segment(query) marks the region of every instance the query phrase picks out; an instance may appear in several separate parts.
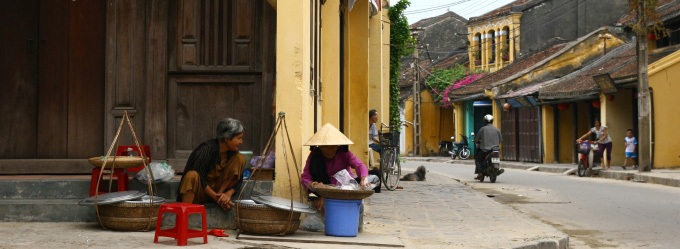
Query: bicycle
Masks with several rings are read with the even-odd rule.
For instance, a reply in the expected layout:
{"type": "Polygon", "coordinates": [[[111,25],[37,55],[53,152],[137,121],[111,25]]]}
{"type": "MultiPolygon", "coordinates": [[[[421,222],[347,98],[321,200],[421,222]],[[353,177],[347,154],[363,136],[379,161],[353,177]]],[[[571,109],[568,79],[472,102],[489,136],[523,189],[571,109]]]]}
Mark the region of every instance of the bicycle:
{"type": "Polygon", "coordinates": [[[399,155],[398,151],[399,147],[399,137],[400,133],[397,128],[403,125],[406,126],[405,122],[412,125],[412,123],[405,121],[401,121],[398,127],[388,126],[382,122],[382,126],[388,128],[390,132],[379,132],[379,140],[382,150],[380,161],[381,180],[386,188],[393,191],[397,188],[400,178],[401,168],[399,155]]]}

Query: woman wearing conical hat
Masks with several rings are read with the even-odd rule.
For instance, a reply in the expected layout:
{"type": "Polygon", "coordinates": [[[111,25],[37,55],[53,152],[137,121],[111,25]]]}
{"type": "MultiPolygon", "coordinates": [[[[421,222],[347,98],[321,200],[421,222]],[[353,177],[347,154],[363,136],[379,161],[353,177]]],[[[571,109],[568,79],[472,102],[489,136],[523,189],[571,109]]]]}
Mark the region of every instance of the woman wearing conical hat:
{"type": "MultiPolygon", "coordinates": [[[[372,184],[365,179],[368,175],[368,170],[365,164],[350,152],[348,146],[354,143],[331,124],[326,124],[303,145],[307,146],[311,146],[311,152],[308,157],[301,178],[302,185],[306,187],[309,192],[312,186],[321,186],[323,184],[337,184],[337,180],[331,176],[344,169],[345,169],[354,177],[355,177],[350,169],[354,168],[358,175],[357,180],[361,186],[367,188],[372,184]]],[[[324,203],[323,198],[314,201],[314,206],[319,210],[323,210],[324,203]]]]}

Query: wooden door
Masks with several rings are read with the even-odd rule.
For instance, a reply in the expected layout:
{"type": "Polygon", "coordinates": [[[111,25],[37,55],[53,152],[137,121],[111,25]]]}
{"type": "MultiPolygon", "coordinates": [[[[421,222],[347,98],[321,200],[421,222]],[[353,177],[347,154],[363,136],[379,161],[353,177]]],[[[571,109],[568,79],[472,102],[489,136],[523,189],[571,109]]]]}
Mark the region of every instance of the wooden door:
{"type": "Polygon", "coordinates": [[[542,162],[539,147],[539,125],[538,112],[540,108],[536,107],[534,108],[521,108],[517,109],[518,113],[518,125],[519,139],[518,143],[519,149],[519,161],[526,162],[534,162],[538,163],[542,162]]]}
{"type": "Polygon", "coordinates": [[[231,117],[240,120],[245,127],[242,150],[252,151],[257,155],[263,148],[273,128],[273,99],[275,60],[275,40],[276,12],[263,0],[179,0],[170,6],[169,37],[170,59],[169,68],[170,72],[168,90],[168,158],[186,159],[195,147],[206,140],[216,137],[216,125],[222,118],[231,117]]]}
{"type": "Polygon", "coordinates": [[[503,160],[508,161],[518,161],[518,144],[517,133],[517,109],[512,109],[507,111],[502,111],[501,125],[502,137],[503,140],[502,145],[502,151],[501,155],[503,160]]]}
{"type": "Polygon", "coordinates": [[[23,0],[21,1],[0,1],[0,33],[2,37],[0,41],[0,114],[0,158],[6,159],[19,158],[34,158],[36,154],[37,100],[38,96],[37,81],[37,69],[38,63],[37,59],[38,33],[38,0],[23,0]]]}
{"type": "Polygon", "coordinates": [[[3,102],[0,107],[4,114],[0,120],[0,159],[85,158],[100,155],[103,150],[104,48],[104,24],[106,2],[104,0],[84,1],[55,0],[51,1],[1,1],[0,6],[0,19],[2,34],[13,34],[8,39],[0,39],[0,66],[0,98],[3,102]]]}

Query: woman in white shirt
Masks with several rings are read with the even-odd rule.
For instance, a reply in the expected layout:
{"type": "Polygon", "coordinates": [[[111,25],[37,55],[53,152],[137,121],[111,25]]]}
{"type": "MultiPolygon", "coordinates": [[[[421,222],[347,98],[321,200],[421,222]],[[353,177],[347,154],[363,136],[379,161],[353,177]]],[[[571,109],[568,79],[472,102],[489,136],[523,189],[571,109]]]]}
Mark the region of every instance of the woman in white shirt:
{"type": "Polygon", "coordinates": [[[607,131],[607,127],[601,125],[600,121],[596,119],[594,122],[594,127],[590,129],[590,131],[581,137],[576,141],[580,143],[585,137],[595,133],[597,138],[595,142],[599,144],[599,149],[598,153],[599,153],[601,159],[602,165],[601,169],[605,169],[604,151],[606,150],[607,154],[606,169],[610,169],[611,154],[612,146],[612,140],[607,131]]]}

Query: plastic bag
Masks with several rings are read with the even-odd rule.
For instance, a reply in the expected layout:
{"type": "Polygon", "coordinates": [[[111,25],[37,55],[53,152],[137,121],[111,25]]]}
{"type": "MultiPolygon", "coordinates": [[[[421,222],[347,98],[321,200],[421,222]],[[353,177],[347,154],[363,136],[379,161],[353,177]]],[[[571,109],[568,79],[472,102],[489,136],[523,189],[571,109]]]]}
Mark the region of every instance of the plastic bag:
{"type": "MultiPolygon", "coordinates": [[[[174,177],[175,173],[171,166],[166,163],[151,162],[149,166],[153,174],[153,178],[156,183],[165,182],[170,180],[174,177]]],[[[141,170],[136,174],[135,179],[136,179],[142,182],[147,182],[147,176],[145,170],[141,170]]]]}
{"type": "MultiPolygon", "coordinates": [[[[274,168],[275,164],[275,155],[274,151],[270,151],[270,152],[264,160],[263,164],[261,168],[274,168]]],[[[257,163],[259,159],[262,156],[254,156],[250,161],[250,165],[254,167],[258,167],[257,163]]]]}
{"type": "Polygon", "coordinates": [[[351,190],[358,190],[360,189],[359,185],[346,169],[342,169],[344,170],[339,171],[333,176],[337,181],[336,185],[334,186],[340,189],[351,190]]]}

